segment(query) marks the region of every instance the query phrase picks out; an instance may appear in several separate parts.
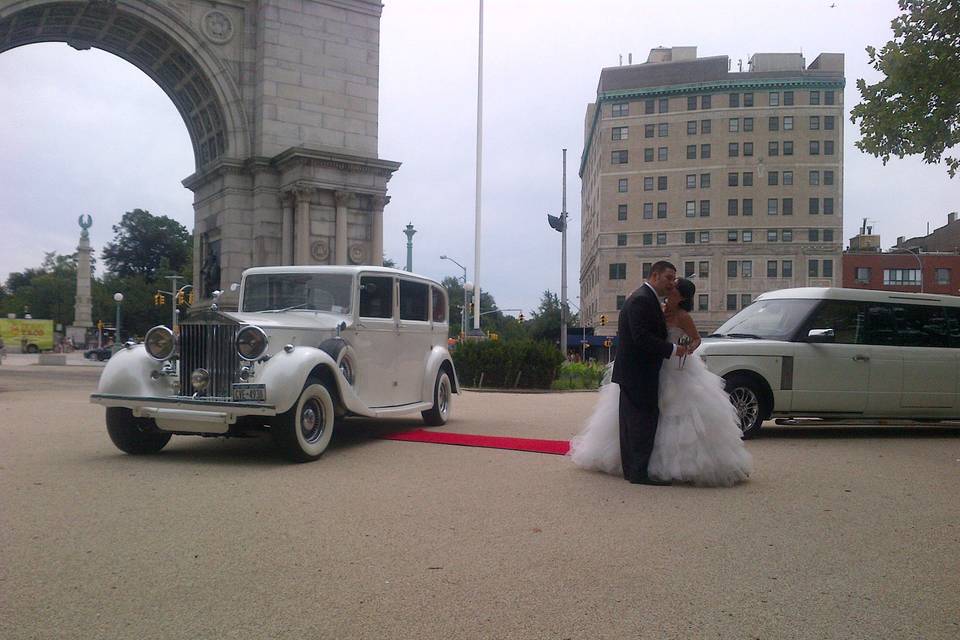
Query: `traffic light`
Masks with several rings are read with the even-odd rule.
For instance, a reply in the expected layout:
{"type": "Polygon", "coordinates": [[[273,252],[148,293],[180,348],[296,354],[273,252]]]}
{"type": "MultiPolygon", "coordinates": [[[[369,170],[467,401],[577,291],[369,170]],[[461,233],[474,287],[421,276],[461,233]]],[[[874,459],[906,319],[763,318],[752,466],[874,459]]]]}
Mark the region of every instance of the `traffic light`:
{"type": "Polygon", "coordinates": [[[497,341],[499,340],[499,336],[496,332],[491,332],[489,335],[489,339],[492,341],[497,341]]]}
{"type": "Polygon", "coordinates": [[[518,316],[518,319],[519,323],[523,324],[524,320],[524,315],[521,311],[518,316]]]}
{"type": "Polygon", "coordinates": [[[161,293],[156,293],[154,297],[154,302],[156,306],[161,306],[165,304],[165,296],[161,293]]]}
{"type": "Polygon", "coordinates": [[[101,331],[103,330],[104,326],[104,324],[102,320],[98,320],[97,325],[98,330],[101,331]]]}
{"type": "Polygon", "coordinates": [[[181,290],[177,292],[177,297],[176,297],[178,306],[179,305],[183,305],[185,302],[185,295],[183,290],[181,290]]]}
{"type": "Polygon", "coordinates": [[[195,297],[194,298],[194,293],[191,289],[187,297],[187,302],[189,305],[193,305],[195,297]]]}
{"type": "Polygon", "coordinates": [[[607,318],[605,314],[601,314],[600,317],[600,325],[602,326],[606,326],[607,322],[607,318]]]}
{"type": "Polygon", "coordinates": [[[475,306],[474,302],[470,302],[469,307],[469,312],[472,316],[474,313],[475,306]]]}

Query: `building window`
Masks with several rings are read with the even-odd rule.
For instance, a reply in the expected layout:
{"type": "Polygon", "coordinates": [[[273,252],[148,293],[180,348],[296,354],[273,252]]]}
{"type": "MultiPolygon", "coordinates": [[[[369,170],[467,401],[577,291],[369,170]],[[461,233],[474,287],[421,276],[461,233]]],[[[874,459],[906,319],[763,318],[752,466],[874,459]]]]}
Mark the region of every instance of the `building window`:
{"type": "Polygon", "coordinates": [[[816,215],[820,213],[819,204],[819,198],[809,198],[809,205],[808,214],[816,215]]]}
{"type": "Polygon", "coordinates": [[[710,119],[705,119],[700,121],[701,123],[701,134],[710,134],[712,131],[712,124],[710,119]]]}
{"type": "Polygon", "coordinates": [[[783,141],[783,156],[792,156],[794,151],[794,145],[793,141],[783,141]]]}
{"type": "Polygon", "coordinates": [[[744,172],[742,177],[743,187],[753,186],[753,172],[744,172]]]}
{"type": "Polygon", "coordinates": [[[697,145],[687,145],[686,150],[686,159],[691,160],[696,159],[697,145]]]}
{"type": "Polygon", "coordinates": [[[700,148],[700,153],[701,159],[709,159],[711,156],[711,144],[702,144],[700,148]]]}
{"type": "Polygon", "coordinates": [[[743,107],[750,107],[754,106],[754,93],[743,93],[743,107]]]}
{"type": "Polygon", "coordinates": [[[738,232],[735,230],[729,230],[728,233],[728,242],[737,242],[738,240],[738,232]]]}
{"type": "Polygon", "coordinates": [[[815,259],[810,259],[808,262],[808,276],[812,278],[819,277],[819,261],[815,259]]]}
{"type": "Polygon", "coordinates": [[[627,234],[617,234],[617,246],[626,246],[627,244],[627,234]]]}
{"type": "Polygon", "coordinates": [[[700,188],[705,189],[710,188],[711,184],[711,173],[704,173],[700,175],[700,188]]]}
{"type": "Polygon", "coordinates": [[[823,184],[829,186],[834,184],[834,171],[830,170],[825,170],[823,173],[823,184]]]}
{"type": "Polygon", "coordinates": [[[813,242],[819,242],[820,238],[820,233],[819,229],[812,228],[808,230],[808,241],[813,242]]]}
{"type": "Polygon", "coordinates": [[[783,116],[783,130],[788,131],[793,130],[793,126],[794,120],[793,116],[783,116]]]}
{"type": "Polygon", "coordinates": [[[698,311],[708,311],[709,307],[708,300],[708,295],[704,294],[698,294],[698,311]]]}
{"type": "Polygon", "coordinates": [[[769,96],[768,103],[769,106],[780,106],[780,97],[779,92],[769,92],[769,96]]]}
{"type": "Polygon", "coordinates": [[[856,267],[855,272],[855,278],[857,282],[862,283],[869,283],[871,275],[871,268],[867,267],[856,267]]]}
{"type": "Polygon", "coordinates": [[[889,286],[916,285],[920,285],[920,269],[885,269],[883,273],[883,284],[889,286]]]}
{"type": "Polygon", "coordinates": [[[753,156],[754,143],[750,142],[743,142],[743,156],[753,156]]]}
{"type": "Polygon", "coordinates": [[[692,189],[696,188],[697,180],[696,174],[687,174],[686,177],[686,189],[692,189]]]}
{"type": "Polygon", "coordinates": [[[644,246],[651,246],[653,243],[653,233],[644,233],[642,237],[642,242],[644,246]]]}
{"type": "Polygon", "coordinates": [[[809,105],[820,105],[820,90],[811,90],[809,93],[809,105]]]}
{"type": "Polygon", "coordinates": [[[667,234],[664,232],[658,232],[656,235],[656,245],[663,245],[667,243],[667,234]]]}
{"type": "Polygon", "coordinates": [[[687,135],[695,135],[697,132],[697,120],[687,121],[687,135]]]}
{"type": "Polygon", "coordinates": [[[824,130],[834,130],[835,126],[835,116],[824,116],[824,130]]]}
{"type": "Polygon", "coordinates": [[[818,186],[820,183],[820,172],[816,170],[811,170],[809,173],[809,182],[810,186],[818,186]]]}
{"type": "Polygon", "coordinates": [[[736,278],[738,271],[738,265],[739,265],[738,261],[727,261],[727,278],[736,278]]]}
{"type": "Polygon", "coordinates": [[[700,217],[710,217],[710,200],[700,200],[699,213],[700,217]]]}
{"type": "Polygon", "coordinates": [[[696,201],[687,201],[685,205],[685,213],[686,217],[696,217],[696,201]]]}
{"type": "Polygon", "coordinates": [[[752,300],[751,294],[740,294],[740,300],[741,308],[745,308],[751,304],[752,300]]]}
{"type": "Polygon", "coordinates": [[[728,131],[733,133],[739,132],[739,126],[740,122],[739,118],[730,118],[728,122],[728,131]]]}
{"type": "Polygon", "coordinates": [[[793,185],[793,171],[782,171],[782,184],[786,186],[793,185]]]}
{"type": "Polygon", "coordinates": [[[809,116],[809,130],[820,130],[820,116],[809,116]]]}
{"type": "Polygon", "coordinates": [[[935,278],[936,284],[942,285],[946,285],[950,284],[950,268],[935,268],[935,278]]]}
{"type": "Polygon", "coordinates": [[[697,110],[697,100],[696,96],[687,96],[687,110],[697,110]]]}
{"type": "Polygon", "coordinates": [[[729,172],[728,175],[728,186],[735,187],[739,185],[739,172],[729,172]]]}
{"type": "Polygon", "coordinates": [[[658,147],[658,161],[667,161],[668,157],[668,147],[658,147]]]}
{"type": "Polygon", "coordinates": [[[728,199],[728,216],[737,216],[739,212],[739,206],[738,208],[739,201],[736,199],[728,199]]]}
{"type": "Polygon", "coordinates": [[[833,263],[832,259],[822,259],[822,277],[827,278],[833,278],[833,263]]]}
{"type": "Polygon", "coordinates": [[[768,144],[768,156],[779,156],[779,141],[769,141],[768,144]]]}
{"type": "Polygon", "coordinates": [[[609,279],[614,280],[619,280],[626,279],[626,263],[611,263],[609,266],[609,279]]]}
{"type": "Polygon", "coordinates": [[[826,140],[823,145],[824,155],[834,155],[834,141],[830,140],[826,140]]]}
{"type": "Polygon", "coordinates": [[[730,93],[729,96],[728,106],[732,108],[739,107],[740,105],[740,95],[737,93],[730,93]]]}
{"type": "Polygon", "coordinates": [[[685,244],[695,244],[696,240],[696,232],[690,231],[684,233],[684,240],[685,244]]]}
{"type": "Polygon", "coordinates": [[[657,219],[663,219],[667,218],[667,202],[657,202],[657,219]]]}
{"type": "Polygon", "coordinates": [[[741,277],[746,278],[752,278],[752,261],[742,261],[740,264],[741,273],[741,277]]]}
{"type": "Polygon", "coordinates": [[[747,243],[752,242],[752,230],[743,230],[741,233],[741,238],[742,242],[747,243]]]}
{"type": "Polygon", "coordinates": [[[648,124],[644,126],[644,138],[654,138],[656,129],[654,124],[648,124]]]}
{"type": "Polygon", "coordinates": [[[699,261],[698,266],[698,278],[709,278],[709,261],[699,261]]]}
{"type": "Polygon", "coordinates": [[[779,117],[773,116],[768,118],[768,131],[779,131],[779,117]]]}
{"type": "Polygon", "coordinates": [[[779,200],[776,198],[769,198],[768,201],[768,212],[767,210],[768,215],[779,215],[779,200]]]}
{"type": "Polygon", "coordinates": [[[616,310],[619,311],[621,310],[624,304],[626,299],[626,295],[617,295],[616,300],[616,310]]]}
{"type": "Polygon", "coordinates": [[[738,298],[736,294],[727,294],[726,299],[726,309],[729,311],[735,311],[737,308],[737,300],[738,298]]]}
{"type": "Polygon", "coordinates": [[[823,240],[826,242],[834,242],[834,229],[823,229],[823,240]]]}
{"type": "Polygon", "coordinates": [[[628,212],[628,204],[619,204],[618,207],[618,221],[623,221],[627,220],[628,212]]]}
{"type": "Polygon", "coordinates": [[[629,103],[625,102],[621,103],[614,103],[612,106],[612,117],[621,117],[629,115],[629,103]]]}
{"type": "Polygon", "coordinates": [[[824,105],[833,105],[835,102],[835,92],[831,90],[824,91],[824,105]]]}
{"type": "Polygon", "coordinates": [[[768,174],[768,186],[775,186],[779,184],[779,171],[769,171],[768,174]]]}
{"type": "Polygon", "coordinates": [[[629,128],[625,126],[621,127],[615,127],[611,129],[612,135],[612,141],[627,140],[628,138],[628,132],[629,128]]]}
{"type": "Polygon", "coordinates": [[[832,215],[834,212],[834,202],[833,198],[824,198],[823,205],[823,215],[832,215]]]}
{"type": "Polygon", "coordinates": [[[618,180],[618,192],[624,193],[628,192],[628,178],[622,178],[618,180]]]}
{"type": "Polygon", "coordinates": [[[643,204],[643,219],[647,219],[652,220],[653,218],[653,203],[648,202],[643,204]]]}
{"type": "Polygon", "coordinates": [[[710,231],[699,231],[699,242],[702,244],[706,244],[710,242],[710,231]]]}
{"type": "Polygon", "coordinates": [[[743,120],[743,132],[752,132],[754,129],[754,119],[751,117],[744,117],[743,120]]]}
{"type": "Polygon", "coordinates": [[[669,134],[669,123],[659,123],[658,126],[658,137],[667,137],[669,134]]]}
{"type": "Polygon", "coordinates": [[[782,242],[792,242],[793,238],[793,234],[792,229],[781,229],[781,238],[782,242]]]}
{"type": "Polygon", "coordinates": [[[611,164],[617,165],[618,164],[628,164],[628,152],[629,151],[625,150],[612,151],[611,164]]]}
{"type": "Polygon", "coordinates": [[[646,99],[644,102],[644,114],[651,114],[655,113],[655,109],[656,103],[655,99],[646,99]]]}
{"type": "Polygon", "coordinates": [[[652,162],[654,159],[654,148],[650,147],[644,148],[644,162],[652,162]]]}
{"type": "Polygon", "coordinates": [[[652,191],[654,188],[654,177],[648,176],[643,178],[643,191],[652,191]]]}
{"type": "Polygon", "coordinates": [[[642,265],[642,278],[649,278],[652,267],[652,263],[648,262],[644,262],[642,265]]]}
{"type": "Polygon", "coordinates": [[[669,98],[659,98],[659,113],[669,113],[669,98]]]}
{"type": "Polygon", "coordinates": [[[820,155],[820,145],[819,141],[810,141],[809,146],[809,151],[810,155],[820,155]]]}
{"type": "Polygon", "coordinates": [[[781,277],[786,278],[792,278],[792,260],[783,260],[781,266],[781,277]]]}
{"type": "Polygon", "coordinates": [[[701,109],[711,109],[712,105],[711,95],[702,95],[701,98],[701,109]]]}
{"type": "Polygon", "coordinates": [[[783,96],[783,106],[790,106],[794,105],[794,91],[784,91],[783,96]]]}
{"type": "Polygon", "coordinates": [[[659,176],[657,179],[657,189],[662,191],[663,190],[667,190],[668,186],[668,181],[667,176],[659,176]]]}
{"type": "Polygon", "coordinates": [[[767,278],[776,278],[778,274],[778,262],[775,260],[767,260],[767,278]]]}
{"type": "Polygon", "coordinates": [[[767,242],[774,243],[778,241],[778,235],[779,235],[777,230],[767,230],[767,242]]]}
{"type": "Polygon", "coordinates": [[[793,215],[793,198],[783,198],[781,203],[782,215],[786,216],[793,215]]]}
{"type": "Polygon", "coordinates": [[[748,198],[742,201],[742,216],[753,216],[753,200],[748,198]]]}
{"type": "Polygon", "coordinates": [[[734,142],[728,144],[728,157],[739,157],[739,143],[734,142]]]}
{"type": "Polygon", "coordinates": [[[684,278],[690,278],[694,276],[695,272],[695,267],[696,265],[694,261],[688,261],[684,263],[684,278]]]}

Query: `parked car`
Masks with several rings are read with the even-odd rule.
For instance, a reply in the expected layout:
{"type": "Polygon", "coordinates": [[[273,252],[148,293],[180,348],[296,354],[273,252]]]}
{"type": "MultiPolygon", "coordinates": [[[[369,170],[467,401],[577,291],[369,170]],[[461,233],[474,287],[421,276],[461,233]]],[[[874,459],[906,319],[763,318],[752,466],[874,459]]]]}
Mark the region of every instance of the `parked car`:
{"type": "Polygon", "coordinates": [[[909,419],[930,421],[960,418],[958,389],[960,364],[960,301],[959,297],[837,288],[795,288],[765,293],[707,337],[698,351],[711,371],[725,378],[732,401],[737,408],[745,438],[755,435],[768,418],[883,419],[909,419]]]}
{"type": "Polygon", "coordinates": [[[280,447],[294,461],[315,460],[326,450],[335,427],[347,416],[387,417],[419,411],[427,425],[444,425],[450,416],[453,394],[460,392],[454,366],[447,349],[448,299],[440,283],[403,271],[378,267],[317,267],[264,267],[245,270],[239,289],[239,312],[220,311],[214,303],[209,309],[189,316],[179,326],[179,337],[164,325],[151,328],[142,343],[117,351],[104,369],[93,402],[106,406],[107,431],[116,446],[129,454],[157,453],[173,435],[237,436],[253,430],[269,430],[280,447]]]}
{"type": "Polygon", "coordinates": [[[113,351],[111,347],[98,347],[100,348],[89,349],[84,352],[84,358],[92,360],[103,361],[109,360],[113,351]]]}

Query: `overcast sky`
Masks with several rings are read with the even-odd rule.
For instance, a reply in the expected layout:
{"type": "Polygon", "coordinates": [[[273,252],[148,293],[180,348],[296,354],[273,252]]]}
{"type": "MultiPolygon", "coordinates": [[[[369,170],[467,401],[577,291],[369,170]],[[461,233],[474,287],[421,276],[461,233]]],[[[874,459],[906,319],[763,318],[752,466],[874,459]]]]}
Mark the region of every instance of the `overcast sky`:
{"type": "MultiPolygon", "coordinates": [[[[484,34],[484,141],[481,287],[494,295],[500,308],[535,309],[544,290],[560,290],[560,235],[547,226],[545,215],[561,209],[561,148],[568,148],[567,202],[572,221],[568,241],[568,296],[578,305],[580,182],[578,176],[586,104],[594,99],[600,70],[633,52],[634,62],[644,62],[651,47],[696,45],[700,56],[727,55],[745,62],[753,52],[802,52],[809,64],[821,51],[846,53],[846,109],[858,103],[857,79],[877,80],[864,51],[866,44],[881,45],[891,37],[889,22],[897,13],[896,1],[802,1],[652,2],[592,0],[486,0],[484,34]]],[[[45,251],[74,252],[79,232],[77,216],[89,213],[95,218],[90,238],[97,252],[114,236],[111,228],[126,211],[137,207],[173,217],[193,229],[192,194],[179,183],[194,170],[190,140],[179,114],[160,88],[131,64],[99,50],[78,52],[61,43],[24,46],[0,55],[0,276],[40,264],[45,251]]],[[[477,0],[387,0],[381,22],[380,113],[380,157],[404,163],[387,187],[392,200],[384,214],[384,251],[402,267],[406,256],[404,226],[411,221],[418,231],[414,241],[414,270],[438,278],[462,272],[438,256],[445,253],[467,266],[473,280],[477,24],[477,0]]],[[[873,220],[886,248],[900,235],[915,236],[945,224],[948,211],[959,209],[960,178],[951,181],[942,165],[925,165],[917,159],[893,160],[887,165],[854,149],[857,128],[848,122],[845,128],[845,238],[854,234],[864,216],[873,220]]]]}

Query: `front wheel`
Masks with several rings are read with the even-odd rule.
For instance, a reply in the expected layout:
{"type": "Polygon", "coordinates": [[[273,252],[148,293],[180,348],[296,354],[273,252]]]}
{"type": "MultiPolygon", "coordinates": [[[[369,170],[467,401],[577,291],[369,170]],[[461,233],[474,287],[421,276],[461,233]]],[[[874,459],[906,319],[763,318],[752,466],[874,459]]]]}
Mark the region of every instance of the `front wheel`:
{"type": "Polygon", "coordinates": [[[172,435],[158,430],[154,421],[148,418],[135,418],[130,408],[118,407],[107,407],[106,412],[106,425],[110,439],[118,449],[132,455],[140,455],[158,453],[169,441],[172,435]]]}
{"type": "Polygon", "coordinates": [[[308,462],[318,459],[328,447],[334,430],[335,408],[331,394],[319,379],[309,378],[297,402],[287,411],[276,417],[271,430],[278,446],[289,459],[296,462],[308,462]]]}
{"type": "Polygon", "coordinates": [[[726,389],[730,399],[738,414],[740,428],[744,439],[755,437],[761,429],[763,421],[768,413],[765,398],[757,382],[745,375],[735,374],[726,379],[726,389]]]}
{"type": "Polygon", "coordinates": [[[422,416],[426,425],[431,426],[441,426],[447,423],[450,414],[452,401],[452,387],[448,373],[444,370],[440,370],[434,386],[433,399],[433,405],[431,409],[422,412],[422,416]]]}

